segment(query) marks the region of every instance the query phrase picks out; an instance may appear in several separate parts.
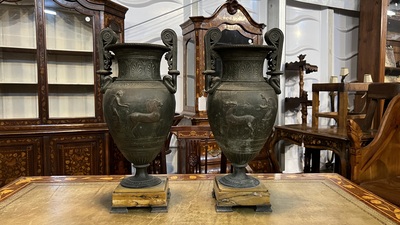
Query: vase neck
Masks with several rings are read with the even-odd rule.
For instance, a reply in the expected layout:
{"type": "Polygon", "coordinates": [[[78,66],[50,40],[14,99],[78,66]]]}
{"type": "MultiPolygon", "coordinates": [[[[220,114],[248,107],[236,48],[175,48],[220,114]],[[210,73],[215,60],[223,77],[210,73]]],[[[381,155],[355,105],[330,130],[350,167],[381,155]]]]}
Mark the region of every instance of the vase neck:
{"type": "Polygon", "coordinates": [[[216,48],[215,51],[219,54],[222,65],[222,72],[221,77],[222,81],[264,81],[263,74],[264,62],[268,53],[269,53],[269,49],[264,46],[255,46],[248,45],[244,46],[236,46],[216,48]]]}
{"type": "Polygon", "coordinates": [[[160,67],[161,59],[164,54],[168,49],[164,46],[159,45],[143,44],[136,44],[124,43],[122,44],[118,44],[110,48],[114,53],[118,63],[118,80],[127,80],[148,81],[161,80],[160,67]]]}

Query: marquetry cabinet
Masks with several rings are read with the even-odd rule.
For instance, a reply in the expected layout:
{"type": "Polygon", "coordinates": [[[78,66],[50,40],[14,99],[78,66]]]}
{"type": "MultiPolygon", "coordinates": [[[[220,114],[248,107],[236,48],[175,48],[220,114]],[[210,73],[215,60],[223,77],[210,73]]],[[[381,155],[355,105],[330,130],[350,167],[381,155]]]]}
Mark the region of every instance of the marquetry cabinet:
{"type": "Polygon", "coordinates": [[[98,36],[102,28],[109,27],[117,32],[123,42],[124,19],[127,8],[108,0],[0,0],[0,186],[1,186],[20,176],[45,175],[72,175],[105,174],[111,173],[112,141],[103,117],[100,85],[101,81],[96,72],[100,67],[98,36]]]}

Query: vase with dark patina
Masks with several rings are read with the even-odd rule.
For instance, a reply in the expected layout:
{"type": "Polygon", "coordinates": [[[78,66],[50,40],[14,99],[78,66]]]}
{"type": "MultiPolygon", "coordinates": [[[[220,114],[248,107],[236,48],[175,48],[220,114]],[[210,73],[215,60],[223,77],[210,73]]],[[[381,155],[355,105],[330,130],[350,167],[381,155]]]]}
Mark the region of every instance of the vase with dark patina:
{"type": "MultiPolygon", "coordinates": [[[[277,68],[280,58],[275,56],[280,55],[280,48],[276,45],[259,45],[229,44],[221,45],[217,43],[221,32],[216,28],[210,30],[206,36],[206,72],[206,90],[208,94],[207,103],[207,114],[211,129],[217,142],[224,154],[233,166],[233,172],[220,178],[219,182],[226,186],[238,188],[245,188],[254,187],[259,184],[259,180],[252,176],[246,174],[245,168],[249,162],[257,156],[269,137],[275,121],[278,104],[277,96],[280,92],[279,85],[279,77],[281,73],[277,68]],[[217,58],[222,62],[222,69],[221,74],[216,74],[213,65],[217,58]],[[267,74],[271,77],[264,78],[263,74],[265,61],[269,63],[267,74]]],[[[283,34],[278,30],[273,30],[281,36],[275,38],[283,39],[283,34]]]]}
{"type": "Polygon", "coordinates": [[[125,187],[132,188],[141,188],[154,186],[161,183],[161,179],[148,174],[147,168],[163,147],[173,121],[175,113],[176,76],[180,73],[176,69],[176,35],[173,30],[167,29],[162,32],[162,39],[165,45],[142,43],[116,43],[116,35],[111,29],[107,28],[101,32],[103,46],[103,69],[98,71],[99,74],[104,75],[102,80],[103,106],[106,121],[111,135],[117,146],[124,156],[136,169],[135,175],[124,178],[120,184],[125,187]],[[169,64],[169,74],[162,78],[160,72],[160,62],[164,54],[169,64]],[[114,57],[118,63],[118,77],[113,77],[111,73],[111,65],[114,57]]]}

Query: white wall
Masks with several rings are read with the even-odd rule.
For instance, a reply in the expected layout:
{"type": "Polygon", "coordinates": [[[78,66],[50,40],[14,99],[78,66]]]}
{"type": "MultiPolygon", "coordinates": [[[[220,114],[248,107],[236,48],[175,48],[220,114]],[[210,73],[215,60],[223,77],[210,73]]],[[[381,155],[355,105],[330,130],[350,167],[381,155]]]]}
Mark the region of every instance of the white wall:
{"type": "MultiPolygon", "coordinates": [[[[348,67],[350,71],[350,76],[346,78],[346,81],[355,80],[357,68],[358,30],[358,13],[353,11],[332,8],[315,3],[323,1],[310,0],[313,4],[303,3],[307,0],[287,0],[286,5],[286,35],[285,48],[286,62],[291,62],[298,61],[298,55],[305,54],[307,63],[318,66],[318,72],[305,74],[304,81],[304,89],[308,94],[310,100],[312,96],[311,88],[313,83],[329,82],[330,75],[338,76],[341,67],[348,67]]],[[[293,145],[281,146],[281,161],[282,169],[286,172],[301,172],[303,168],[303,163],[302,159],[304,150],[301,146],[293,145]]],[[[299,96],[299,92],[298,77],[286,74],[285,78],[284,93],[285,97],[295,97],[299,96]]],[[[286,111],[283,119],[285,124],[296,124],[301,123],[301,114],[297,108],[296,110],[286,111]]],[[[327,92],[320,95],[320,109],[324,111],[329,111],[330,103],[330,99],[327,92]]],[[[326,152],[321,155],[321,167],[323,167],[326,159],[326,152]]],[[[308,108],[308,123],[311,123],[311,107],[308,108]]],[[[326,124],[333,121],[326,119],[322,119],[319,124],[326,124]]]]}

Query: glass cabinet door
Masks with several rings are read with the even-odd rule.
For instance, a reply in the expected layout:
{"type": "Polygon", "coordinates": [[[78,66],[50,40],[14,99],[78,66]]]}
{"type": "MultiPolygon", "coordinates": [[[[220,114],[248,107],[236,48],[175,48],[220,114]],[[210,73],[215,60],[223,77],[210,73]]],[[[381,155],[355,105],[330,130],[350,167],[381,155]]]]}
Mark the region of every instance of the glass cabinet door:
{"type": "Polygon", "coordinates": [[[47,54],[47,73],[49,97],[49,118],[64,118],[95,117],[94,79],[95,75],[93,57],[93,18],[89,15],[84,15],[72,9],[68,9],[58,5],[50,0],[45,0],[45,7],[46,50],[47,54]]]}
{"type": "Polygon", "coordinates": [[[39,117],[38,108],[38,75],[36,51],[36,42],[35,1],[31,0],[22,0],[17,3],[13,2],[2,2],[0,9],[0,119],[36,119],[39,117]]]}
{"type": "Polygon", "coordinates": [[[399,79],[400,73],[400,32],[400,3],[395,3],[390,1],[387,12],[387,25],[386,46],[385,69],[385,82],[400,82],[400,77],[399,79]]]}

